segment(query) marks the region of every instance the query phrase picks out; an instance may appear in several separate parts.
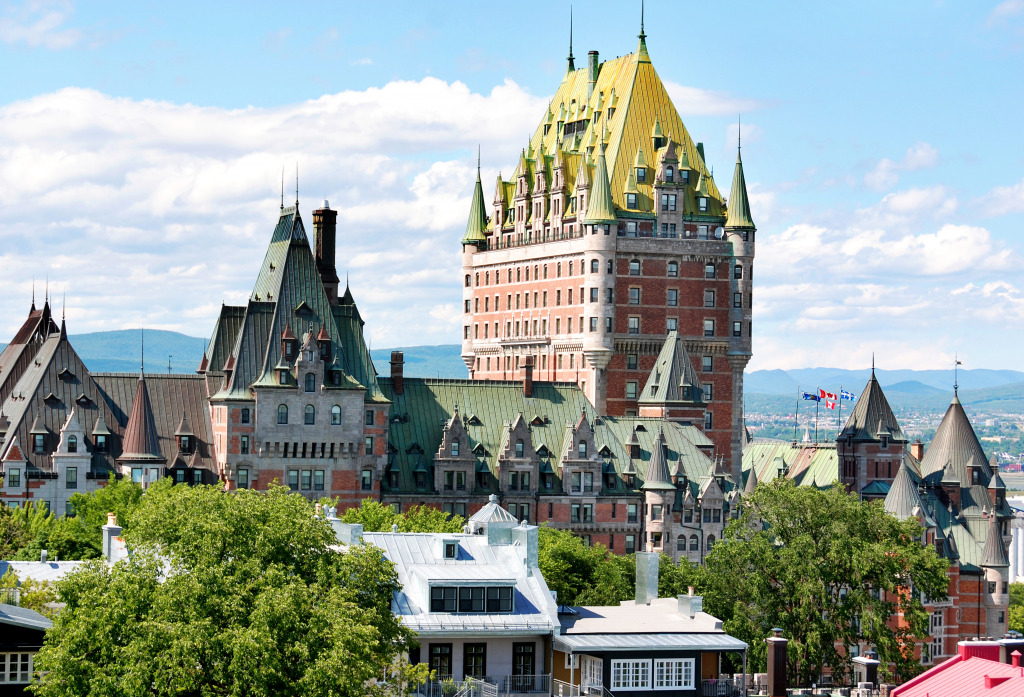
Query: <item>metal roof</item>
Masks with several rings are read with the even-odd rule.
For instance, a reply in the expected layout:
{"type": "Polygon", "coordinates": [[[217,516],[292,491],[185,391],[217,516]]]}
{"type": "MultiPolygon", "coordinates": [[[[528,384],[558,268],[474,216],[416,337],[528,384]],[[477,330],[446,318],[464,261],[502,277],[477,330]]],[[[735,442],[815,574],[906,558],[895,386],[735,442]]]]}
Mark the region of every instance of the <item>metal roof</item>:
{"type": "Polygon", "coordinates": [[[1004,663],[975,656],[965,659],[958,655],[928,670],[890,692],[895,697],[959,697],[967,695],[984,695],[988,697],[1018,697],[1024,693],[1024,676],[1020,668],[1004,663]],[[988,679],[995,678],[993,687],[987,686],[988,679]]]}
{"type": "Polygon", "coordinates": [[[555,649],[567,653],[581,653],[611,651],[660,650],[727,651],[745,651],[749,647],[746,643],[723,632],[719,633],[640,634],[619,634],[561,635],[554,637],[553,644],[555,649]]]}
{"type": "Polygon", "coordinates": [[[0,561],[0,579],[9,571],[13,571],[20,583],[28,580],[51,583],[56,582],[88,562],[84,561],[0,561]]]}
{"type": "Polygon", "coordinates": [[[864,390],[858,400],[840,435],[851,437],[856,441],[878,441],[883,434],[892,441],[906,443],[907,439],[902,430],[873,372],[864,390]]]}
{"type": "Polygon", "coordinates": [[[756,226],[752,220],[740,152],[738,150],[732,185],[730,192],[726,227],[731,228],[752,229],[756,226]]]}
{"type": "Polygon", "coordinates": [[[680,404],[703,406],[703,389],[692,361],[678,332],[674,330],[669,332],[648,379],[639,398],[639,404],[680,404]]]}
{"type": "Polygon", "coordinates": [[[36,629],[44,631],[52,627],[52,622],[47,618],[41,614],[33,610],[12,605],[4,604],[0,604],[0,625],[8,625],[32,629],[36,629]]]}
{"type": "Polygon", "coordinates": [[[992,474],[987,459],[974,430],[958,398],[954,396],[922,460],[923,471],[926,477],[942,471],[944,479],[948,477],[958,480],[962,486],[970,486],[972,482],[968,472],[968,465],[973,465],[981,474],[982,484],[987,484],[992,474]]]}

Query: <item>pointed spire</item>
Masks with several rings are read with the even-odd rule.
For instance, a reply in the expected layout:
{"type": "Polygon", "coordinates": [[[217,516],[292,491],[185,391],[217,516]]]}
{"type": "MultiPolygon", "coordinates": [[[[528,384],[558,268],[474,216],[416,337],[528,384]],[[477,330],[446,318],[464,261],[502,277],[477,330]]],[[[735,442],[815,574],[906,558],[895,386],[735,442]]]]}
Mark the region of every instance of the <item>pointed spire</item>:
{"type": "Polygon", "coordinates": [[[980,566],[990,568],[1000,568],[1009,567],[1009,561],[1007,553],[1006,546],[1003,541],[998,517],[993,512],[980,566]]]}
{"type": "Polygon", "coordinates": [[[123,453],[119,459],[121,461],[151,460],[162,460],[156,426],[145,378],[140,375],[128,422],[123,437],[123,453]]]}
{"type": "Polygon", "coordinates": [[[612,224],[617,222],[610,186],[604,148],[603,144],[600,148],[594,176],[594,183],[587,204],[587,213],[583,224],[612,224]]]}
{"type": "Polygon", "coordinates": [[[575,71],[573,49],[573,24],[572,5],[570,5],[570,27],[569,50],[569,54],[567,60],[567,74],[575,71]]]}
{"type": "Polygon", "coordinates": [[[281,178],[280,209],[283,210],[284,206],[284,166],[282,166],[281,178]]]}
{"type": "Polygon", "coordinates": [[[296,194],[295,205],[298,209],[299,201],[299,167],[296,161],[296,173],[295,177],[296,185],[296,194]]]}
{"type": "Polygon", "coordinates": [[[741,147],[738,135],[737,157],[731,191],[729,196],[726,228],[749,229],[754,229],[755,225],[752,220],[741,157],[741,147]]]}
{"type": "Polygon", "coordinates": [[[755,491],[758,481],[755,466],[752,464],[748,472],[747,480],[744,489],[744,494],[751,494],[755,491]]]}
{"type": "Polygon", "coordinates": [[[36,310],[35,303],[35,280],[33,276],[32,285],[32,302],[30,312],[34,312],[36,310]]]}
{"type": "Polygon", "coordinates": [[[651,455],[642,489],[647,490],[673,490],[677,487],[672,484],[665,456],[665,450],[666,444],[663,431],[659,430],[658,436],[653,444],[651,455]]]}
{"type": "Polygon", "coordinates": [[[462,241],[462,245],[481,245],[487,241],[484,232],[487,222],[487,218],[482,189],[479,145],[478,148],[478,161],[477,176],[465,235],[462,241]]]}
{"type": "Polygon", "coordinates": [[[644,28],[644,0],[641,0],[641,25],[640,32],[638,36],[639,41],[637,53],[638,55],[638,62],[650,62],[646,44],[646,34],[644,28]]]}

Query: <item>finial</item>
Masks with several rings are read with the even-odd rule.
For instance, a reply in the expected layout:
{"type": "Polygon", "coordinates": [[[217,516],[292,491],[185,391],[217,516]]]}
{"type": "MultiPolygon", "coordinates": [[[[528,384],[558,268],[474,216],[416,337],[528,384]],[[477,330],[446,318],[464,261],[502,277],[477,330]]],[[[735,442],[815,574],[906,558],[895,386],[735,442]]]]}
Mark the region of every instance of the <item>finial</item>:
{"type": "Polygon", "coordinates": [[[574,65],[573,44],[573,15],[572,6],[570,3],[570,37],[569,44],[568,67],[568,71],[574,71],[575,69],[574,65]]]}
{"type": "Polygon", "coordinates": [[[62,303],[62,324],[66,317],[66,287],[63,292],[62,303]]]}
{"type": "Polygon", "coordinates": [[[284,168],[282,165],[281,184],[281,200],[280,207],[283,211],[284,195],[284,168]]]}
{"type": "Polygon", "coordinates": [[[140,326],[140,380],[144,374],[144,326],[140,326]]]}
{"type": "Polygon", "coordinates": [[[959,355],[955,354],[954,375],[954,396],[956,397],[958,394],[958,366],[963,364],[958,360],[958,356],[959,355]]]}
{"type": "Polygon", "coordinates": [[[44,295],[44,304],[48,304],[48,272],[45,278],[44,295]]]}
{"type": "Polygon", "coordinates": [[[738,124],[737,141],[738,151],[741,150],[741,115],[738,115],[738,124]]]}
{"type": "Polygon", "coordinates": [[[34,311],[35,307],[35,280],[33,275],[32,286],[32,308],[34,311]]]}
{"type": "Polygon", "coordinates": [[[644,29],[644,0],[641,0],[641,31],[638,37],[643,41],[645,40],[646,36],[644,29]]]}
{"type": "Polygon", "coordinates": [[[296,181],[296,202],[295,204],[297,209],[299,202],[299,169],[297,161],[296,163],[296,173],[295,177],[296,181]]]}
{"type": "Polygon", "coordinates": [[[480,179],[481,161],[481,146],[478,142],[478,180],[480,179]]]}

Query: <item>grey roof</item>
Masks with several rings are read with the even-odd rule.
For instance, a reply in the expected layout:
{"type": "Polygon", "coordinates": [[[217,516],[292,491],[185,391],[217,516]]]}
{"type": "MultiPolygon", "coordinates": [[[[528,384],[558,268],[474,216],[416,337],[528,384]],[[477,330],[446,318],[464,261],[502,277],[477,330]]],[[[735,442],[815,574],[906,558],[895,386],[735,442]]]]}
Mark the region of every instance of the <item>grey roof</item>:
{"type": "Polygon", "coordinates": [[[901,462],[899,469],[884,500],[885,511],[903,520],[918,515],[927,516],[927,509],[920,496],[915,478],[906,462],[901,462]]]}
{"type": "Polygon", "coordinates": [[[639,404],[663,404],[667,403],[703,405],[703,390],[691,359],[685,348],[683,341],[676,331],[670,331],[641,394],[638,401],[639,404]]]}
{"type": "Polygon", "coordinates": [[[46,630],[52,627],[52,622],[47,618],[41,614],[33,610],[12,605],[4,604],[0,604],[0,625],[9,625],[31,629],[46,630]]]}
{"type": "Polygon", "coordinates": [[[610,651],[662,650],[725,651],[744,651],[749,647],[746,643],[730,635],[723,633],[681,633],[679,634],[607,634],[585,635],[561,635],[555,637],[553,643],[556,650],[568,653],[580,653],[610,651]]]}
{"type": "Polygon", "coordinates": [[[0,579],[9,571],[13,571],[20,583],[28,580],[51,583],[55,582],[89,562],[74,560],[70,561],[0,561],[0,579]]]}
{"type": "Polygon", "coordinates": [[[991,475],[987,459],[967,416],[958,398],[955,395],[922,459],[922,471],[926,477],[942,471],[943,479],[959,480],[962,486],[970,486],[972,483],[968,474],[968,465],[971,464],[982,473],[985,484],[991,475]]]}
{"type": "Polygon", "coordinates": [[[1005,568],[1010,566],[1006,548],[1000,533],[1000,525],[997,516],[993,514],[989,528],[988,535],[982,555],[981,566],[991,568],[1005,568]]]}
{"type": "Polygon", "coordinates": [[[756,468],[752,466],[747,471],[747,475],[746,482],[744,486],[744,494],[750,494],[754,492],[758,483],[756,471],[756,468]]]}
{"type": "Polygon", "coordinates": [[[663,431],[659,429],[658,436],[653,446],[651,456],[642,487],[643,490],[675,490],[676,486],[671,481],[665,456],[666,443],[663,431]]]}
{"type": "Polygon", "coordinates": [[[891,441],[907,443],[907,439],[902,430],[875,376],[873,372],[864,390],[860,396],[842,432],[843,435],[852,437],[856,441],[876,441],[883,435],[888,436],[891,441]]]}
{"type": "Polygon", "coordinates": [[[126,461],[149,460],[165,460],[160,452],[159,439],[157,433],[153,412],[144,376],[140,375],[123,439],[122,454],[119,460],[126,461]]]}
{"type": "Polygon", "coordinates": [[[557,608],[539,569],[528,569],[524,559],[524,549],[515,543],[490,543],[487,535],[420,533],[363,532],[363,543],[378,546],[395,566],[402,589],[394,595],[393,608],[404,624],[422,636],[449,635],[453,633],[487,635],[545,635],[557,629],[557,608]],[[456,581],[470,581],[476,585],[484,583],[514,583],[514,611],[510,613],[458,613],[430,612],[429,589],[432,582],[449,585],[456,581]],[[443,541],[458,541],[459,551],[457,559],[444,559],[443,541]]]}
{"type": "Polygon", "coordinates": [[[498,496],[495,494],[490,494],[488,503],[469,518],[468,522],[472,528],[474,524],[478,526],[494,522],[505,523],[516,523],[520,522],[498,503],[498,496]]]}

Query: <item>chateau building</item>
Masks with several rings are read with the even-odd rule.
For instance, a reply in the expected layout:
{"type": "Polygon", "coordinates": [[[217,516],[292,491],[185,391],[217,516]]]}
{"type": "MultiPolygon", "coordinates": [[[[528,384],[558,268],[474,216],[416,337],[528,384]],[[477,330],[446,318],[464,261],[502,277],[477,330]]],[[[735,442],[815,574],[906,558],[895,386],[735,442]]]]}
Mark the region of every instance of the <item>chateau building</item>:
{"type": "Polygon", "coordinates": [[[915,654],[924,663],[937,663],[956,655],[958,643],[976,637],[1002,637],[1007,628],[1008,604],[1010,525],[1014,515],[1006,499],[1006,488],[997,467],[989,462],[954,389],[954,397],[926,451],[920,441],[909,443],[873,373],[835,444],[802,444],[773,441],[749,442],[743,451],[748,483],[786,476],[801,485],[825,487],[837,481],[866,499],[880,499],[888,512],[902,519],[915,518],[922,524],[922,544],[930,545],[949,562],[948,599],[938,602],[922,598],[930,617],[930,638],[915,645],[915,654]]]}
{"type": "Polygon", "coordinates": [[[497,495],[516,519],[566,528],[622,554],[647,547],[699,562],[735,510],[738,487],[711,439],[693,421],[704,407],[701,384],[682,336],[670,331],[644,384],[641,415],[605,415],[595,408],[577,383],[534,380],[533,362],[526,359],[514,381],[435,380],[404,377],[403,354],[394,352],[388,376],[378,376],[363,337],[363,321],[349,288],[339,291],[334,255],[337,213],[326,204],[312,213],[316,241],[311,247],[298,206],[282,207],[247,304],[223,307],[196,375],[114,374],[90,373],[69,342],[65,325],[52,320],[49,303],[35,310],[0,358],[0,460],[3,464],[2,498],[9,503],[40,500],[59,513],[68,512],[71,495],[105,484],[112,477],[129,477],[145,486],[166,475],[183,484],[221,483],[227,488],[266,488],[276,481],[311,498],[332,497],[342,511],[370,496],[400,507],[424,504],[469,517],[497,495]]]}
{"type": "Polygon", "coordinates": [[[706,162],[703,145],[693,141],[652,64],[642,27],[637,52],[602,63],[592,50],[584,67],[576,69],[571,48],[566,73],[508,180],[498,177],[489,216],[479,175],[463,240],[464,308],[462,355],[473,380],[513,380],[529,359],[539,380],[576,382],[599,412],[628,418],[650,414],[643,389],[671,331],[679,334],[700,381],[689,385],[688,409],[656,414],[696,426],[709,437],[735,480],[739,479],[742,441],[742,373],[751,355],[751,295],[755,228],[750,212],[741,160],[738,155],[728,207],[706,162]]]}

